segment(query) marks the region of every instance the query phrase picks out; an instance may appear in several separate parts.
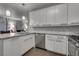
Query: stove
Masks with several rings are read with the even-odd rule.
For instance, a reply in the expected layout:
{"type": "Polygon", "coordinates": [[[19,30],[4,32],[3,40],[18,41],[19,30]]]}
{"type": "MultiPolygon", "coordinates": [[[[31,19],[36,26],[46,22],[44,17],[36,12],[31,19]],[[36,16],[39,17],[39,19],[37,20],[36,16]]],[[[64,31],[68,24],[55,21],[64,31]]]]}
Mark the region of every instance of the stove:
{"type": "Polygon", "coordinates": [[[73,36],[69,36],[68,43],[68,51],[69,53],[68,52],[69,56],[79,56],[79,36],[75,36],[71,35],[73,36]]]}

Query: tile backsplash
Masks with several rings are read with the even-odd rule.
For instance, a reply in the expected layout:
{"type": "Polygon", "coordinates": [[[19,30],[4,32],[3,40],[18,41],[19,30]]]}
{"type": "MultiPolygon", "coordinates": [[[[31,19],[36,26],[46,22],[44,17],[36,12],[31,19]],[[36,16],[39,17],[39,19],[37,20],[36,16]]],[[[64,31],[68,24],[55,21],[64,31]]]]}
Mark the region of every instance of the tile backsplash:
{"type": "Polygon", "coordinates": [[[48,32],[46,31],[55,32],[53,31],[58,32],[70,32],[79,33],[79,26],[71,26],[67,27],[63,26],[65,27],[57,27],[45,28],[33,28],[32,31],[45,31],[48,32]]]}

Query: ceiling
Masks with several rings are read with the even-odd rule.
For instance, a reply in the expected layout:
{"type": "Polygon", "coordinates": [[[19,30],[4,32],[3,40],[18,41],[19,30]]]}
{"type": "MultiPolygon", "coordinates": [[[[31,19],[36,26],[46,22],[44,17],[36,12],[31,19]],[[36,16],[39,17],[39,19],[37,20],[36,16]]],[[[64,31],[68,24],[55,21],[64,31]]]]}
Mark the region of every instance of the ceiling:
{"type": "Polygon", "coordinates": [[[22,12],[32,11],[35,10],[48,7],[51,6],[53,6],[58,4],[60,3],[0,3],[0,5],[1,5],[7,8],[12,8],[17,11],[22,12]],[[23,4],[25,5],[22,5],[23,4]]]}

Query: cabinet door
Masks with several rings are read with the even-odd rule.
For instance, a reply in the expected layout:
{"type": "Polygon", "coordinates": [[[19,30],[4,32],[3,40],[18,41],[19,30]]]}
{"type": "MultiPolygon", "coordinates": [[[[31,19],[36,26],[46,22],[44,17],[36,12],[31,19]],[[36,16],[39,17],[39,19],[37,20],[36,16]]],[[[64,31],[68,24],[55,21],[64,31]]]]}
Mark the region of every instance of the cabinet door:
{"type": "Polygon", "coordinates": [[[30,16],[29,14],[30,18],[30,25],[37,25],[35,26],[39,25],[43,25],[46,24],[46,20],[47,16],[46,17],[47,13],[46,15],[46,9],[41,9],[39,10],[30,12],[30,16]]]}
{"type": "Polygon", "coordinates": [[[34,11],[30,12],[30,16],[29,14],[30,18],[30,25],[33,25],[31,26],[36,25],[40,25],[42,21],[40,20],[41,16],[41,10],[36,10],[38,11],[34,11]]]}
{"type": "Polygon", "coordinates": [[[23,36],[21,37],[23,41],[22,46],[22,51],[21,49],[22,53],[23,54],[33,47],[35,46],[34,37],[34,35],[26,35],[28,36],[23,36]]]}
{"type": "Polygon", "coordinates": [[[67,24],[67,4],[58,4],[60,5],[56,5],[56,24],[67,24]]]}
{"type": "Polygon", "coordinates": [[[56,6],[51,6],[53,7],[48,7],[47,10],[47,25],[55,25],[56,23],[56,6]]]}
{"type": "Polygon", "coordinates": [[[4,55],[7,56],[17,56],[21,55],[21,49],[20,51],[21,47],[21,44],[20,46],[21,42],[19,39],[21,38],[16,37],[14,38],[12,38],[4,40],[4,47],[3,45],[4,49],[4,55]]]}
{"type": "Polygon", "coordinates": [[[64,36],[57,36],[57,38],[55,42],[54,49],[54,51],[59,53],[66,54],[67,54],[67,40],[68,38],[64,36]]]}
{"type": "Polygon", "coordinates": [[[41,9],[41,16],[40,21],[41,19],[41,25],[46,25],[47,23],[47,9],[45,8],[43,9],[41,9]]]}
{"type": "Polygon", "coordinates": [[[68,23],[71,24],[79,24],[79,3],[72,3],[68,4],[68,23]]]}
{"type": "Polygon", "coordinates": [[[54,51],[55,41],[57,38],[56,36],[52,35],[46,35],[46,37],[45,44],[46,42],[45,47],[46,49],[52,51],[54,51]]]}

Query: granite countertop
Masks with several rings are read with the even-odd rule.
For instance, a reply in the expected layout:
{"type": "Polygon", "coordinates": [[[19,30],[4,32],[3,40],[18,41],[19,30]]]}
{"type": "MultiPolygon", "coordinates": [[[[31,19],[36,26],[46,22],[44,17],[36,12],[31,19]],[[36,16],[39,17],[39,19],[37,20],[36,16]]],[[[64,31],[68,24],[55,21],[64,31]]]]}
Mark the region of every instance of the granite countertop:
{"type": "Polygon", "coordinates": [[[55,31],[49,32],[51,31],[48,32],[40,31],[35,31],[30,33],[40,33],[50,35],[61,35],[66,36],[70,36],[74,35],[75,36],[79,36],[79,33],[77,32],[61,32],[57,31],[59,32],[55,31]]]}
{"type": "Polygon", "coordinates": [[[19,33],[10,33],[0,34],[0,39],[6,39],[14,37],[25,36],[26,35],[33,34],[33,33],[21,32],[19,33]]]}
{"type": "Polygon", "coordinates": [[[8,33],[4,34],[0,34],[0,39],[6,39],[14,37],[18,37],[27,35],[32,34],[39,33],[49,35],[56,35],[69,36],[74,35],[75,36],[79,36],[79,33],[67,32],[39,32],[41,31],[37,32],[36,31],[34,32],[29,32],[31,33],[25,32],[13,33],[12,34],[8,33]]]}

